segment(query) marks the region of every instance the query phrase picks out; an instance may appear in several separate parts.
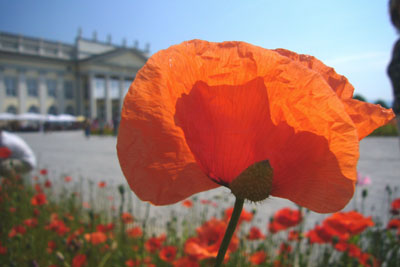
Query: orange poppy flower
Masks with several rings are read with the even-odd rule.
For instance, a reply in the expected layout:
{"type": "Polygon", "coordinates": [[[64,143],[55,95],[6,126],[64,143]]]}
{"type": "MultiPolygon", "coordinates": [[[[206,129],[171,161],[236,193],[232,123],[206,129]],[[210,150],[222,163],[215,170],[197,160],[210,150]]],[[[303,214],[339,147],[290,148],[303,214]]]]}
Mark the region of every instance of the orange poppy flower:
{"type": "Polygon", "coordinates": [[[191,208],[193,206],[193,202],[190,200],[186,200],[182,202],[182,206],[189,208],[191,208]]]}
{"type": "Polygon", "coordinates": [[[136,226],[138,227],[134,227],[126,230],[126,232],[129,237],[136,238],[141,237],[143,234],[142,230],[140,226],[136,226]]]}
{"type": "MultiPolygon", "coordinates": [[[[249,222],[253,219],[253,213],[247,211],[243,208],[240,215],[238,222],[238,224],[240,224],[244,221],[249,222]]],[[[230,207],[225,210],[225,218],[224,218],[228,223],[230,219],[231,219],[234,208],[235,207],[230,207]]]]}
{"type": "MultiPolygon", "coordinates": [[[[268,50],[242,42],[211,43],[199,40],[192,40],[161,51],[153,55],[138,73],[125,98],[118,137],[117,148],[121,168],[131,188],[141,199],[159,205],[173,204],[193,194],[223,185],[228,187],[242,172],[255,163],[267,160],[273,169],[272,185],[268,189],[270,195],[286,198],[317,212],[332,212],[342,209],[353,196],[356,177],[356,167],[358,159],[358,141],[394,117],[394,113],[379,106],[352,99],[353,88],[345,78],[313,57],[301,55],[285,50],[268,50]]],[[[255,179],[245,185],[253,190],[260,190],[259,185],[254,185],[255,179]]]]}
{"type": "MultiPolygon", "coordinates": [[[[201,226],[196,229],[198,236],[187,239],[184,246],[184,250],[186,254],[193,258],[200,260],[207,258],[216,257],[220,246],[222,242],[224,235],[225,230],[228,224],[226,221],[212,218],[201,226]]],[[[225,259],[229,259],[229,253],[234,251],[238,248],[239,240],[235,234],[234,234],[230,243],[225,259]]]]}
{"type": "Polygon", "coordinates": [[[95,232],[91,233],[88,233],[84,235],[85,240],[88,242],[92,243],[94,245],[100,244],[106,242],[107,238],[106,234],[102,232],[95,232]]]}
{"type": "Polygon", "coordinates": [[[102,181],[98,183],[98,187],[100,188],[104,188],[106,186],[106,182],[102,181]]]}

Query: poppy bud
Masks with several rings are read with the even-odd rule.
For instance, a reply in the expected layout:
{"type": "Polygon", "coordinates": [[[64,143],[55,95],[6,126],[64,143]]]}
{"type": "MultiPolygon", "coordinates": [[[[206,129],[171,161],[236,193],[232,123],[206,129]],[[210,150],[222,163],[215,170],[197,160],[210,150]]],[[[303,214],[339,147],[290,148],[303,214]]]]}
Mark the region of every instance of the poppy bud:
{"type": "Polygon", "coordinates": [[[267,198],[270,194],[271,189],[272,185],[273,175],[273,170],[268,160],[257,162],[250,166],[246,169],[235,179],[228,185],[234,195],[238,198],[252,200],[250,201],[256,202],[261,201],[267,198]]]}

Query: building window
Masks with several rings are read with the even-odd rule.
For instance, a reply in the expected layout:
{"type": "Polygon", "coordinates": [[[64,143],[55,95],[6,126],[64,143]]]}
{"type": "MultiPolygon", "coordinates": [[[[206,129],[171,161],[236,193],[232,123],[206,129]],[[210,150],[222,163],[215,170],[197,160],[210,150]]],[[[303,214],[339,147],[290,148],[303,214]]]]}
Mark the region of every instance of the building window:
{"type": "Polygon", "coordinates": [[[55,98],[56,96],[56,92],[57,84],[56,80],[47,80],[47,96],[55,98]]]}
{"type": "Polygon", "coordinates": [[[28,111],[30,113],[37,113],[38,115],[39,111],[38,107],[33,105],[33,106],[30,107],[28,111]]]}
{"type": "Polygon", "coordinates": [[[94,97],[97,99],[104,99],[105,97],[105,80],[102,78],[95,78],[95,93],[94,97]]]}
{"type": "Polygon", "coordinates": [[[64,84],[64,95],[66,99],[73,99],[73,85],[72,81],[65,81],[64,84]]]}
{"type": "Polygon", "coordinates": [[[12,105],[7,108],[7,113],[9,113],[16,114],[17,112],[17,108],[14,106],[12,105]]]}
{"type": "Polygon", "coordinates": [[[57,115],[57,108],[53,105],[51,106],[50,106],[47,113],[53,115],[57,115]]]}
{"type": "Polygon", "coordinates": [[[27,86],[28,92],[28,96],[33,97],[37,97],[38,95],[38,84],[37,79],[27,79],[27,86]]]}
{"type": "Polygon", "coordinates": [[[74,115],[74,108],[71,106],[67,106],[66,109],[66,114],[74,115]]]}
{"type": "Polygon", "coordinates": [[[5,80],[6,94],[6,95],[10,97],[17,96],[17,81],[16,77],[6,76],[4,82],[5,80]]]}
{"type": "Polygon", "coordinates": [[[111,99],[119,99],[119,80],[113,79],[112,78],[110,83],[111,85],[111,99]]]}

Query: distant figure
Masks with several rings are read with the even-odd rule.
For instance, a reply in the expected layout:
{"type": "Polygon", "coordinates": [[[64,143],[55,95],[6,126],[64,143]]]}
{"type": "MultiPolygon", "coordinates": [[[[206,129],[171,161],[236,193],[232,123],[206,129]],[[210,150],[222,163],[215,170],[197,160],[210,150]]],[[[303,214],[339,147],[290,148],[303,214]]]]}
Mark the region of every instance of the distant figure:
{"type": "Polygon", "coordinates": [[[86,119],[84,125],[84,130],[86,138],[89,138],[91,133],[91,124],[89,119],[86,119]]]}
{"type": "Polygon", "coordinates": [[[115,113],[113,119],[113,132],[114,136],[116,136],[118,132],[118,129],[120,121],[119,113],[115,113]]]}
{"type": "MultiPolygon", "coordinates": [[[[393,109],[396,115],[398,128],[400,135],[400,39],[395,43],[392,54],[392,59],[388,67],[388,73],[392,83],[394,98],[393,109]]],[[[400,0],[389,0],[389,10],[392,23],[400,34],[400,0]]]]}
{"type": "Polygon", "coordinates": [[[2,151],[0,158],[0,176],[8,177],[14,174],[14,172],[18,174],[25,174],[33,170],[36,166],[36,159],[34,153],[24,140],[15,134],[0,130],[0,151],[2,151]]]}

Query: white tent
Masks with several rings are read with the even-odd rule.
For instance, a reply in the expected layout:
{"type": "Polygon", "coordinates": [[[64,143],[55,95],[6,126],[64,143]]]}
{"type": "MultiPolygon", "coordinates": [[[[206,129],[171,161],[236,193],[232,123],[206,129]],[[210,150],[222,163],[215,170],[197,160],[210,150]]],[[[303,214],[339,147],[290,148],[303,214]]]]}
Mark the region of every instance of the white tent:
{"type": "Polygon", "coordinates": [[[46,116],[40,114],[34,113],[24,113],[22,114],[16,115],[16,120],[36,121],[44,121],[46,118],[46,116]]]}
{"type": "Polygon", "coordinates": [[[0,113],[0,120],[8,121],[10,120],[14,120],[16,119],[16,115],[11,113],[0,113]]]}
{"type": "Polygon", "coordinates": [[[76,117],[72,115],[66,114],[61,114],[57,116],[57,121],[64,122],[74,122],[76,121],[76,117]]]}

